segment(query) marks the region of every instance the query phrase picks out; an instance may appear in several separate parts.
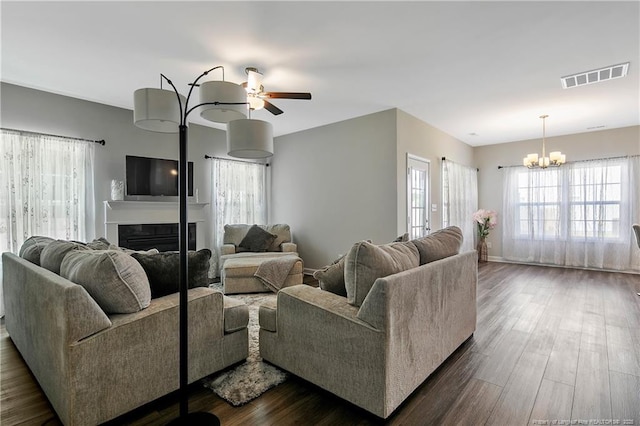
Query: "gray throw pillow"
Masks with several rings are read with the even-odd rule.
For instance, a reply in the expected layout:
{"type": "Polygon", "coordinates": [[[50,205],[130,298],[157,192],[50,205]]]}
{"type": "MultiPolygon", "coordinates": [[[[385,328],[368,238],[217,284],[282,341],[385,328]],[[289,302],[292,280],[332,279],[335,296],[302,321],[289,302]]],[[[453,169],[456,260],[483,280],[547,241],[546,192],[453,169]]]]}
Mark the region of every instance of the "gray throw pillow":
{"type": "Polygon", "coordinates": [[[127,254],[118,250],[85,250],[75,251],[71,250],[63,259],[60,269],[60,275],[77,284],[82,285],[103,310],[106,314],[121,314],[137,312],[149,306],[151,298],[151,293],[148,279],[143,269],[137,261],[127,254]]]}
{"type": "Polygon", "coordinates": [[[266,252],[277,237],[277,236],[268,232],[257,225],[253,225],[247,232],[247,233],[239,245],[239,247],[243,248],[251,252],[266,252]]]}
{"type": "Polygon", "coordinates": [[[32,236],[25,241],[21,247],[19,252],[19,256],[26,260],[30,261],[30,262],[40,266],[40,258],[42,250],[50,243],[55,240],[53,238],[40,236],[32,236]]]}
{"type": "MultiPolygon", "coordinates": [[[[138,261],[146,273],[150,283],[152,299],[175,293],[179,291],[179,252],[172,251],[170,252],[162,252],[155,254],[133,253],[130,256],[138,261]]],[[[188,252],[188,288],[201,287],[207,287],[209,284],[208,275],[211,252],[209,249],[200,249],[202,250],[188,252]]]]}
{"type": "MultiPolygon", "coordinates": [[[[27,249],[33,246],[41,246],[37,250],[39,258],[40,252],[44,246],[48,245],[50,242],[54,241],[54,238],[43,236],[31,236],[25,240],[21,247],[19,251],[19,257],[25,258],[24,253],[27,249]]],[[[34,263],[32,259],[27,259],[34,263]]]]}
{"type": "Polygon", "coordinates": [[[395,240],[394,238],[393,242],[408,242],[409,240],[409,234],[408,232],[398,236],[395,240]]]}
{"type": "Polygon", "coordinates": [[[102,237],[95,239],[91,242],[86,244],[87,247],[94,250],[119,250],[118,246],[111,243],[103,237],[102,237]]]}
{"type": "Polygon", "coordinates": [[[411,242],[403,243],[393,243],[377,246],[367,242],[359,242],[354,245],[347,255],[345,261],[344,276],[348,302],[355,306],[360,306],[375,282],[379,278],[384,277],[419,266],[419,255],[417,249],[411,242]]]}
{"type": "Polygon", "coordinates": [[[60,274],[60,270],[61,264],[65,256],[71,251],[87,251],[91,249],[80,243],[76,242],[61,240],[56,240],[51,242],[43,248],[40,257],[40,266],[57,274],[60,274]]]}
{"type": "Polygon", "coordinates": [[[346,297],[347,295],[345,284],[344,274],[345,256],[342,256],[333,263],[321,269],[314,272],[313,277],[318,280],[320,288],[323,290],[328,291],[341,296],[346,297]]]}
{"type": "Polygon", "coordinates": [[[420,266],[440,259],[458,254],[463,241],[463,237],[461,229],[455,226],[451,226],[434,232],[429,235],[411,241],[417,248],[420,255],[420,266]]]}
{"type": "Polygon", "coordinates": [[[289,225],[285,224],[274,224],[266,227],[266,231],[272,234],[276,235],[276,237],[267,251],[273,252],[277,252],[282,251],[281,244],[291,242],[291,234],[289,225]]]}

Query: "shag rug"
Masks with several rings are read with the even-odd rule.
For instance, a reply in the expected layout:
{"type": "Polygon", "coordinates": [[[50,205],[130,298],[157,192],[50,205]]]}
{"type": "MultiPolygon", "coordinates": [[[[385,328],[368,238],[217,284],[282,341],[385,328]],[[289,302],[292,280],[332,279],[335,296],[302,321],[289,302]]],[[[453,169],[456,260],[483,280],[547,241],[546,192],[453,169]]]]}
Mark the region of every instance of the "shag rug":
{"type": "MultiPolygon", "coordinates": [[[[258,314],[259,306],[269,300],[276,298],[276,293],[259,293],[258,294],[232,295],[231,297],[237,298],[247,303],[249,310],[249,322],[248,326],[249,342],[249,355],[245,362],[235,367],[202,379],[204,386],[210,389],[216,394],[234,406],[241,406],[256,398],[268,390],[284,382],[288,377],[287,373],[270,364],[264,362],[259,353],[259,327],[258,314]]],[[[214,283],[210,287],[222,291],[221,283],[214,283]]]]}

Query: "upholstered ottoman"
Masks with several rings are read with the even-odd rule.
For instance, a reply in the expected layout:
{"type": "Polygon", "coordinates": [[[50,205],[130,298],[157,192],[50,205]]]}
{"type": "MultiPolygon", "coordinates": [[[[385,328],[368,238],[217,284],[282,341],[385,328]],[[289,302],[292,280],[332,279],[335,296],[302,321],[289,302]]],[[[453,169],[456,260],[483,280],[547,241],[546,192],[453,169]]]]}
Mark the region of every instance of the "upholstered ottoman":
{"type": "MultiPolygon", "coordinates": [[[[221,279],[224,294],[248,293],[267,292],[272,290],[264,284],[262,280],[254,275],[262,263],[271,259],[267,257],[259,257],[244,257],[227,259],[224,263],[221,275],[221,279]]],[[[283,283],[282,288],[304,283],[303,282],[303,265],[302,260],[298,258],[283,283]]]]}

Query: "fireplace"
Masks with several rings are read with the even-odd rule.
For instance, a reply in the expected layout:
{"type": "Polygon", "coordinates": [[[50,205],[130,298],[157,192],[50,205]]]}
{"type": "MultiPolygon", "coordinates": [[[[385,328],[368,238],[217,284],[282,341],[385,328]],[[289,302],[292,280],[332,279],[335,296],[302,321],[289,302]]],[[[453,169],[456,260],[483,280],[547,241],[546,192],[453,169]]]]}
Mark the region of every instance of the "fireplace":
{"type": "MultiPolygon", "coordinates": [[[[128,248],[134,250],[147,250],[155,248],[161,251],[175,251],[179,250],[179,234],[178,223],[155,223],[153,224],[142,224],[118,225],[118,246],[128,248]]],[[[196,250],[196,223],[188,223],[188,250],[196,250]]]]}
{"type": "MultiPolygon", "coordinates": [[[[178,250],[178,234],[179,211],[177,202],[149,201],[104,201],[104,216],[105,222],[104,235],[106,239],[121,246],[140,250],[154,248],[163,251],[169,251],[178,250]],[[157,227],[153,232],[142,228],[150,226],[157,227]],[[130,235],[134,235],[133,241],[127,241],[130,235]],[[121,236],[123,232],[125,236],[121,236]]],[[[188,250],[197,250],[207,247],[206,222],[207,211],[205,208],[209,203],[188,203],[188,250]]]]}

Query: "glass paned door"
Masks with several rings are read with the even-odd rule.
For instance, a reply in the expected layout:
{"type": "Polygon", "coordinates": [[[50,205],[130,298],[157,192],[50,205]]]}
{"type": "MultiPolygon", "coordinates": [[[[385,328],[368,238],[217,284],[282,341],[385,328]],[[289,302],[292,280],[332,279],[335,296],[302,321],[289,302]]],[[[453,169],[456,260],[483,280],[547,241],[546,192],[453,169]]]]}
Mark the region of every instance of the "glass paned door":
{"type": "Polygon", "coordinates": [[[429,186],[430,176],[430,165],[428,161],[408,154],[407,159],[407,170],[408,212],[407,223],[410,239],[418,238],[427,235],[430,230],[430,219],[428,207],[430,204],[430,195],[429,186]]]}

